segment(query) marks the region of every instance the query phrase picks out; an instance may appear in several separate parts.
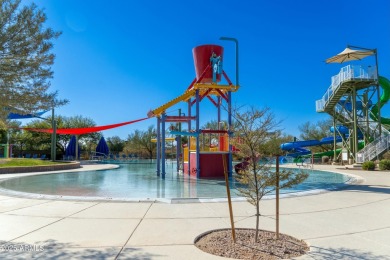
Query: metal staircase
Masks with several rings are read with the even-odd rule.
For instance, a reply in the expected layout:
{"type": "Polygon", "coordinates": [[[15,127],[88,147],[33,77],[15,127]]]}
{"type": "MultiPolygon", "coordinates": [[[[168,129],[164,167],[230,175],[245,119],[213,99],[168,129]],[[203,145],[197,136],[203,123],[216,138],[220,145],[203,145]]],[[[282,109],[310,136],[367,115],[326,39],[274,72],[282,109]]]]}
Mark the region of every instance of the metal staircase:
{"type": "Polygon", "coordinates": [[[340,73],[336,75],[331,78],[331,84],[321,99],[316,101],[316,112],[326,112],[333,115],[333,110],[340,100],[342,96],[351,91],[352,87],[354,87],[357,89],[365,88],[369,85],[375,84],[377,80],[376,70],[371,67],[369,69],[365,69],[361,66],[355,66],[349,65],[340,69],[340,73]]]}
{"type": "Polygon", "coordinates": [[[372,142],[367,145],[357,153],[356,163],[361,163],[379,158],[379,156],[380,156],[389,150],[390,146],[390,135],[385,135],[387,134],[383,133],[382,136],[376,139],[372,142]]]}
{"type": "Polygon", "coordinates": [[[321,99],[316,101],[316,112],[325,112],[331,115],[338,122],[350,128],[355,123],[362,133],[374,138],[374,141],[368,144],[356,154],[356,158],[355,159],[357,163],[376,159],[390,149],[390,133],[384,126],[377,122],[364,120],[366,119],[358,115],[357,122],[353,122],[353,116],[352,112],[347,110],[340,104],[340,100],[355,91],[361,90],[373,85],[377,84],[377,79],[376,68],[372,67],[363,68],[362,66],[355,66],[349,65],[342,68],[338,74],[332,77],[330,86],[321,99]]]}
{"type": "MultiPolygon", "coordinates": [[[[379,122],[369,122],[367,127],[366,122],[363,121],[361,117],[358,121],[358,126],[365,135],[364,130],[370,130],[369,136],[373,137],[374,141],[368,144],[362,149],[357,153],[356,160],[357,163],[362,163],[365,161],[373,160],[377,158],[386,152],[390,149],[390,132],[386,129],[384,125],[381,125],[381,135],[379,132],[379,122]]],[[[351,115],[344,110],[340,110],[334,109],[337,111],[334,115],[338,121],[347,126],[347,122],[351,115]]]]}

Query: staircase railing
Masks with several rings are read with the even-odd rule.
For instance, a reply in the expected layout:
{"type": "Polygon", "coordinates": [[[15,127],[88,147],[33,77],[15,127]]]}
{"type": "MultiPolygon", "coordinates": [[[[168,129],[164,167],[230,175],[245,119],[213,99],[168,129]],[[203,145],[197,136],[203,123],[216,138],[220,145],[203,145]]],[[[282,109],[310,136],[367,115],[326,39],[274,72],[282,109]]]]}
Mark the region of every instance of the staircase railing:
{"type": "MultiPolygon", "coordinates": [[[[382,124],[381,129],[381,135],[379,135],[379,127],[378,129],[379,122],[369,122],[368,126],[371,131],[370,137],[371,136],[375,137],[375,140],[367,145],[357,153],[356,163],[362,163],[365,161],[373,160],[385,152],[390,148],[390,133],[382,124]]],[[[351,117],[350,113],[344,109],[336,109],[336,113],[337,112],[347,119],[351,117]]],[[[366,129],[366,122],[361,121],[357,122],[361,129],[366,129]]],[[[336,105],[339,106],[341,105],[336,105]]]]}
{"type": "Polygon", "coordinates": [[[378,157],[390,148],[390,135],[382,134],[382,136],[378,138],[369,144],[367,145],[357,153],[357,156],[356,161],[358,163],[363,163],[363,162],[372,160],[378,157]]]}
{"type": "Polygon", "coordinates": [[[342,85],[343,82],[353,79],[377,79],[376,68],[370,66],[366,67],[360,66],[349,65],[342,68],[339,73],[331,78],[331,84],[321,99],[316,101],[316,112],[323,112],[326,104],[332,98],[334,93],[337,92],[338,88],[342,85]]]}

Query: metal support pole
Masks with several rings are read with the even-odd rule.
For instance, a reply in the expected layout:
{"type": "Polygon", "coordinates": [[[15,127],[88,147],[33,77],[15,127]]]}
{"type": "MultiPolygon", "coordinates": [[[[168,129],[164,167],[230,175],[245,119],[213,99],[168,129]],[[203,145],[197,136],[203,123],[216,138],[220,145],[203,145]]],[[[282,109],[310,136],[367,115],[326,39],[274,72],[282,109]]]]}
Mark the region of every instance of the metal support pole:
{"type": "Polygon", "coordinates": [[[11,157],[9,151],[10,150],[9,147],[10,147],[9,142],[9,132],[7,127],[6,134],[6,145],[4,151],[4,158],[7,158],[5,159],[12,157],[12,151],[11,153],[11,157]]]}
{"type": "Polygon", "coordinates": [[[199,178],[200,176],[200,140],[199,142],[200,136],[199,131],[200,119],[199,115],[200,107],[200,100],[199,89],[197,89],[196,92],[196,131],[198,134],[196,137],[196,163],[197,161],[196,170],[196,177],[199,178]]]}
{"type": "Polygon", "coordinates": [[[380,137],[382,132],[381,115],[380,111],[381,109],[380,95],[379,75],[378,58],[377,49],[370,49],[362,47],[350,45],[347,45],[348,48],[352,48],[364,50],[371,51],[374,53],[375,59],[376,73],[376,77],[377,79],[376,84],[378,95],[378,121],[379,135],[380,137]]]}
{"type": "Polygon", "coordinates": [[[228,37],[220,37],[220,40],[226,40],[235,42],[236,50],[236,86],[239,86],[239,47],[238,40],[234,38],[228,37]]]}
{"type": "Polygon", "coordinates": [[[377,96],[378,102],[377,101],[378,109],[378,119],[377,119],[379,131],[379,136],[381,136],[382,132],[381,114],[381,108],[382,104],[381,106],[380,95],[380,87],[378,82],[378,85],[376,87],[377,96]]]}
{"type": "Polygon", "coordinates": [[[336,162],[337,157],[337,153],[336,151],[337,147],[336,136],[336,122],[335,115],[336,117],[335,113],[336,113],[334,110],[333,119],[333,147],[334,151],[333,162],[336,162]]]}
{"type": "Polygon", "coordinates": [[[378,104],[378,114],[379,132],[379,136],[381,136],[382,132],[381,114],[381,108],[380,93],[379,76],[378,60],[377,53],[377,49],[374,49],[375,55],[376,68],[377,84],[376,83],[377,88],[378,104]]]}
{"type": "Polygon", "coordinates": [[[217,116],[218,130],[220,130],[219,127],[221,120],[221,96],[218,96],[217,99],[218,104],[217,109],[217,116]]]}
{"type": "MultiPolygon", "coordinates": [[[[180,168],[180,163],[181,147],[181,135],[177,135],[176,138],[176,156],[177,168],[177,172],[179,172],[180,168]]],[[[181,132],[181,122],[179,122],[178,127],[179,132],[181,132]]],[[[181,109],[179,109],[179,117],[181,117],[181,109]]]]}
{"type": "Polygon", "coordinates": [[[276,238],[279,239],[279,190],[280,186],[279,179],[279,155],[277,155],[276,158],[276,238]]]}
{"type": "MultiPolygon", "coordinates": [[[[232,176],[232,148],[231,141],[230,141],[232,136],[231,121],[231,106],[232,102],[231,97],[231,91],[229,91],[228,94],[228,125],[229,145],[229,161],[228,166],[229,176],[232,176]]],[[[236,38],[226,37],[220,37],[220,40],[226,40],[235,42],[236,50],[236,86],[239,86],[239,46],[238,41],[236,38]]]]}
{"type": "Polygon", "coordinates": [[[233,132],[232,131],[232,112],[231,103],[232,105],[231,99],[232,101],[232,95],[230,90],[228,93],[228,129],[229,147],[229,153],[228,172],[230,178],[232,175],[232,140],[231,142],[233,132]]]}
{"type": "MultiPolygon", "coordinates": [[[[188,175],[192,174],[191,173],[191,165],[190,161],[191,153],[190,149],[191,147],[191,138],[189,135],[187,138],[188,142],[187,146],[188,150],[188,175]]],[[[188,114],[189,118],[191,117],[191,97],[188,101],[188,114]]],[[[188,124],[188,132],[192,131],[191,130],[191,120],[189,119],[188,124]]]]}
{"type": "Polygon", "coordinates": [[[160,130],[161,118],[159,117],[157,117],[157,150],[156,154],[157,166],[157,176],[160,176],[160,172],[161,158],[161,139],[160,130]]]}
{"type": "Polygon", "coordinates": [[[366,130],[364,134],[364,143],[367,144],[369,143],[370,132],[369,121],[368,101],[368,92],[366,91],[363,95],[363,105],[364,103],[363,110],[363,116],[365,119],[366,126],[366,130]]]}
{"type": "Polygon", "coordinates": [[[52,126],[53,132],[52,130],[51,145],[51,160],[54,161],[56,160],[56,123],[55,119],[54,106],[52,109],[52,121],[51,119],[52,126]]]}
{"type": "Polygon", "coordinates": [[[79,136],[77,135],[75,135],[76,140],[75,151],[75,160],[77,161],[79,158],[78,150],[79,146],[78,142],[79,136]]]}
{"type": "Polygon", "coordinates": [[[162,178],[165,179],[165,173],[166,175],[165,166],[165,125],[166,115],[164,112],[161,117],[161,123],[162,121],[161,128],[162,128],[161,135],[162,135],[161,142],[161,148],[162,172],[162,178]]]}
{"type": "Polygon", "coordinates": [[[353,114],[353,122],[354,120],[353,127],[353,132],[354,130],[353,137],[353,148],[352,150],[354,161],[356,160],[358,144],[358,127],[357,110],[357,106],[356,101],[357,103],[356,94],[356,88],[354,87],[352,92],[352,96],[353,114]]]}

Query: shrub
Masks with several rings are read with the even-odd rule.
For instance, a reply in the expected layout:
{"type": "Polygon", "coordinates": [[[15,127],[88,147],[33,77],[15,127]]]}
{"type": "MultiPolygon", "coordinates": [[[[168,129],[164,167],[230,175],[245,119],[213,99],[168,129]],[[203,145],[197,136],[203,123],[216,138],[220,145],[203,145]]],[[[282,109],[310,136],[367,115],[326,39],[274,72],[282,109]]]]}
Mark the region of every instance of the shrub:
{"type": "Polygon", "coordinates": [[[362,166],[363,170],[374,170],[375,168],[375,163],[371,161],[367,161],[363,163],[362,166]]]}
{"type": "Polygon", "coordinates": [[[390,160],[388,159],[384,159],[380,161],[379,164],[379,169],[382,170],[390,170],[390,160]]]}

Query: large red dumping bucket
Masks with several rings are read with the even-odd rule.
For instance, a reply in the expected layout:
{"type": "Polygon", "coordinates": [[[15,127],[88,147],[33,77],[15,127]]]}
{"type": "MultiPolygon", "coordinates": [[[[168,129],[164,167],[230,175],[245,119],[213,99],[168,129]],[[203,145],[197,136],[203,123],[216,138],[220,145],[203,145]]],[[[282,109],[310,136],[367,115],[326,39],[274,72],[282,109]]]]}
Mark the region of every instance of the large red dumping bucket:
{"type": "MultiPolygon", "coordinates": [[[[222,46],[214,45],[202,45],[194,48],[193,49],[193,54],[196,76],[197,80],[199,79],[204,71],[210,63],[210,58],[214,52],[216,55],[221,57],[221,61],[223,62],[223,48],[222,46]]],[[[205,75],[201,81],[203,83],[212,83],[212,71],[211,67],[206,71],[205,75]]],[[[221,74],[217,74],[217,82],[220,82],[221,78],[221,74]]]]}

